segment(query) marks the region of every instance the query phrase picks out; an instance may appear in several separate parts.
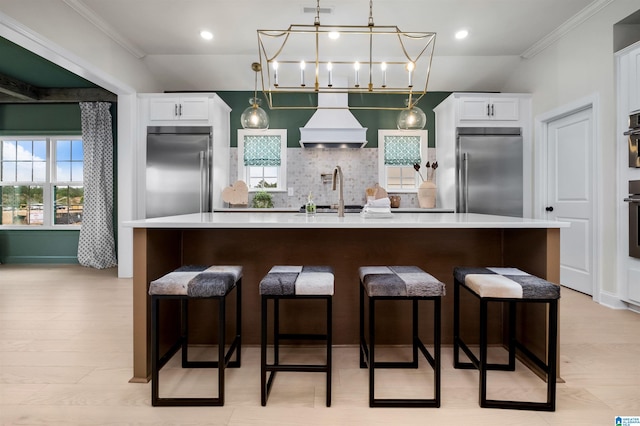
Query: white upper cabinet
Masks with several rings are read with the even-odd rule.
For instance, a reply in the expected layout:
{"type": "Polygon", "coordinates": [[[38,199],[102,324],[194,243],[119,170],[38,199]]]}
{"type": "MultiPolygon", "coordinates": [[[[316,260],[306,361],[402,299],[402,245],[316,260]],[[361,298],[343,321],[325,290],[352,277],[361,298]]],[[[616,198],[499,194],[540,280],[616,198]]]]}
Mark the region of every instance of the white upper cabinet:
{"type": "Polygon", "coordinates": [[[500,97],[459,97],[459,119],[470,121],[485,121],[489,120],[508,121],[515,121],[519,120],[519,105],[520,99],[516,98],[500,97]]]}
{"type": "Polygon", "coordinates": [[[167,96],[150,99],[149,104],[149,120],[154,121],[194,120],[209,120],[209,99],[206,97],[183,97],[167,96]]]}

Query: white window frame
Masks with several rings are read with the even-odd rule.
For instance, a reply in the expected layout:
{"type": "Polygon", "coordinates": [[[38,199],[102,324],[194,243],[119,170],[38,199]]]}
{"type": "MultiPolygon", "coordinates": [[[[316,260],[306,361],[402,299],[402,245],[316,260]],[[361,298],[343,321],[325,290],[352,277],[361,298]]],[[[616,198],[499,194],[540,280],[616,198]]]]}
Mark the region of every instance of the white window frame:
{"type": "MultiPolygon", "coordinates": [[[[278,168],[277,187],[273,188],[263,188],[268,192],[287,192],[287,183],[286,179],[287,175],[287,129],[268,129],[264,130],[238,129],[237,137],[238,153],[238,180],[241,180],[249,184],[249,175],[248,177],[249,168],[244,165],[244,144],[245,136],[258,136],[263,135],[276,136],[280,136],[281,148],[280,156],[281,160],[281,164],[278,168]]],[[[261,189],[249,188],[249,192],[256,192],[261,189]]]]}
{"type": "Polygon", "coordinates": [[[419,174],[415,171],[415,187],[408,189],[392,189],[388,188],[388,184],[387,167],[384,163],[385,140],[385,136],[419,136],[420,138],[421,170],[422,175],[427,178],[425,174],[426,170],[424,167],[428,157],[428,135],[427,130],[378,130],[378,178],[380,185],[386,188],[389,192],[398,193],[418,193],[418,188],[422,182],[419,174]]]}
{"type": "Polygon", "coordinates": [[[42,186],[43,190],[43,225],[19,224],[1,224],[0,229],[41,230],[45,230],[62,229],[67,230],[71,229],[76,230],[80,229],[81,224],[54,224],[55,211],[54,210],[54,186],[80,186],[84,187],[84,179],[80,181],[58,181],[57,179],[55,166],[56,162],[56,153],[54,147],[55,143],[60,140],[83,140],[80,134],[74,135],[52,136],[15,136],[9,135],[0,137],[0,140],[30,141],[43,140],[46,142],[46,162],[45,181],[28,181],[0,182],[0,186],[42,186]]]}

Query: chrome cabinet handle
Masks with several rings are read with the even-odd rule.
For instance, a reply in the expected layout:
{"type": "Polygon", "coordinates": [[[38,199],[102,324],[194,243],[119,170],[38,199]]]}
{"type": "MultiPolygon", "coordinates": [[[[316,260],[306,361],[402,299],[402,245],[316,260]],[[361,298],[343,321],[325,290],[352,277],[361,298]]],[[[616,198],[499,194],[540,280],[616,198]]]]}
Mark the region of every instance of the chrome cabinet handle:
{"type": "Polygon", "coordinates": [[[494,106],[492,103],[491,108],[491,116],[494,116],[494,106]]]}
{"type": "Polygon", "coordinates": [[[204,165],[205,153],[204,151],[200,151],[199,155],[200,165],[200,213],[203,213],[204,207],[204,181],[204,170],[205,172],[204,165]]]}
{"type": "Polygon", "coordinates": [[[179,104],[179,114],[177,115],[182,116],[182,106],[183,105],[179,104]]]}
{"type": "Polygon", "coordinates": [[[176,104],[174,104],[174,116],[178,117],[176,116],[178,116],[178,105],[176,104]]]}
{"type": "Polygon", "coordinates": [[[487,104],[487,116],[488,116],[492,115],[490,113],[490,104],[487,104]]]}
{"type": "Polygon", "coordinates": [[[625,198],[623,201],[625,202],[638,204],[640,203],[640,199],[625,198]]]}

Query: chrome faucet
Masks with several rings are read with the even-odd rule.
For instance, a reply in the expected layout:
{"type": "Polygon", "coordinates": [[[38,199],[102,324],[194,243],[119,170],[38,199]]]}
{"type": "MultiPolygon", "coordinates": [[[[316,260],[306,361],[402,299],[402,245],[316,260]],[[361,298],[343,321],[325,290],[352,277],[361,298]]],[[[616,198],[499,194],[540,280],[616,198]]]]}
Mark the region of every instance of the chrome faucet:
{"type": "Polygon", "coordinates": [[[339,178],[340,183],[339,184],[339,192],[338,213],[338,217],[344,217],[344,208],[343,187],[344,179],[342,171],[340,166],[336,166],[333,172],[332,181],[332,190],[336,191],[336,178],[339,178]]]}

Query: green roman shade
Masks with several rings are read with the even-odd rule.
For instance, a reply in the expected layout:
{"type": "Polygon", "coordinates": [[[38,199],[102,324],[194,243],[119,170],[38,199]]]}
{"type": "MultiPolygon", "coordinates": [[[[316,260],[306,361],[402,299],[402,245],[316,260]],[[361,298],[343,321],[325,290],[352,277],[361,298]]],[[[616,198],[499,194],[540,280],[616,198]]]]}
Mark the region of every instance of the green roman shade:
{"type": "Polygon", "coordinates": [[[411,166],[421,163],[421,138],[418,136],[384,136],[384,164],[390,166],[411,166]]]}
{"type": "Polygon", "coordinates": [[[278,135],[246,135],[244,138],[244,166],[281,166],[281,137],[278,135]]]}

